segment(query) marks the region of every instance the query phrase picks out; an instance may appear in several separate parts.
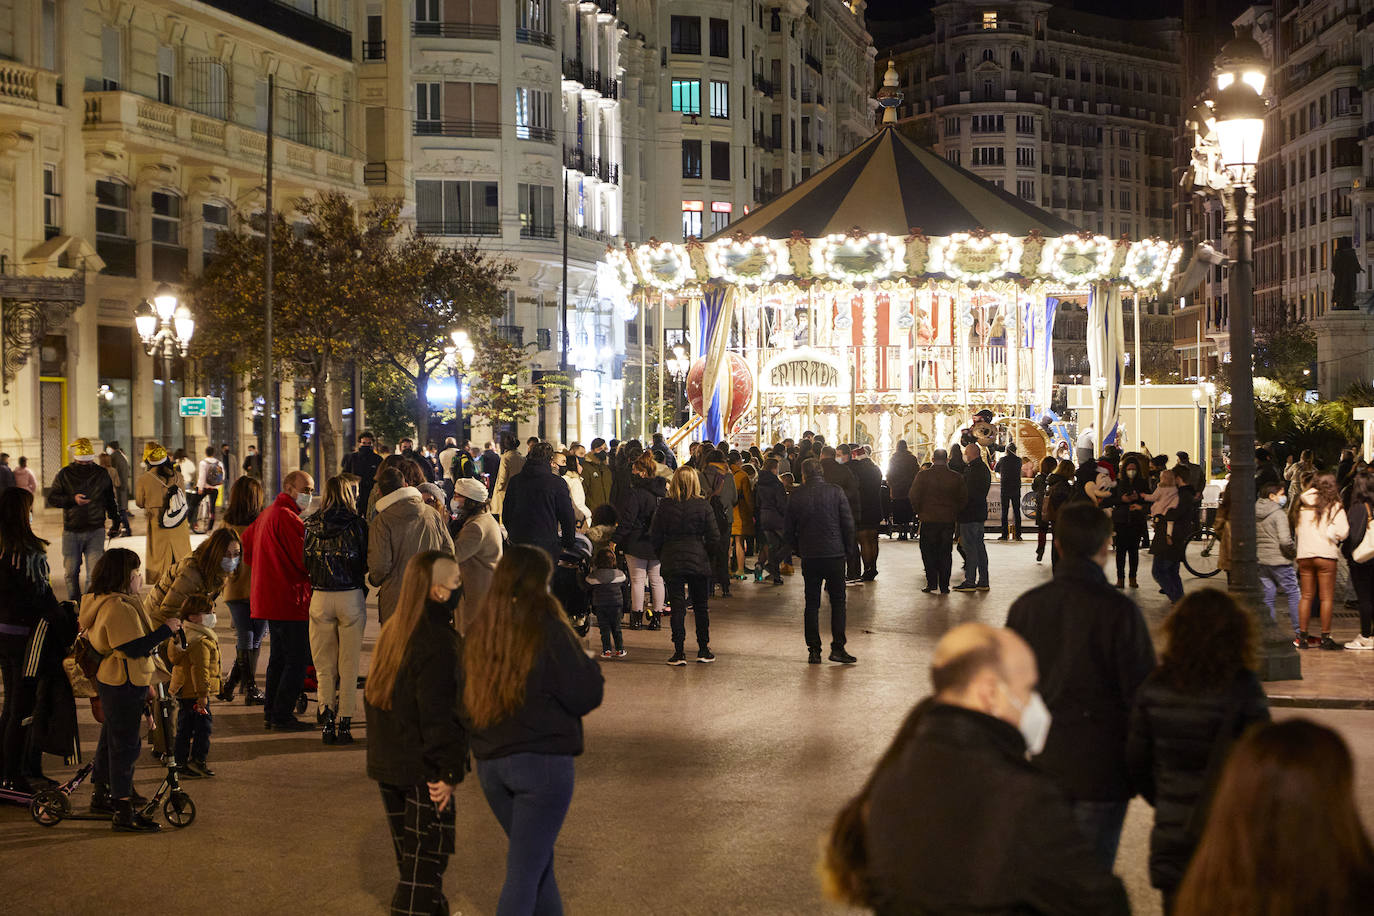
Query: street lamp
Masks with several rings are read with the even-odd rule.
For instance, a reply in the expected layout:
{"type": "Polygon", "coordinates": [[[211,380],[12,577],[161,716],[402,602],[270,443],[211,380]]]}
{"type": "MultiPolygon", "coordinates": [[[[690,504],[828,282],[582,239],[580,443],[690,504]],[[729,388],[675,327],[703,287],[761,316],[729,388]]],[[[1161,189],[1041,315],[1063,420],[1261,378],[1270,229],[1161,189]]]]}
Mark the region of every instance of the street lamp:
{"type": "Polygon", "coordinates": [[[1253,386],[1253,184],[1263,138],[1268,101],[1263,94],[1270,66],[1263,50],[1244,29],[1237,28],[1237,36],[1225,44],[1216,58],[1213,85],[1190,119],[1195,128],[1193,187],[1219,193],[1232,238],[1232,260],[1229,277],[1231,363],[1230,447],[1231,455],[1230,495],[1231,571],[1229,590],[1235,600],[1255,614],[1262,645],[1259,673],[1264,680],[1300,679],[1300,660],[1290,638],[1265,608],[1261,599],[1256,551],[1255,490],[1255,408],[1253,386]]]}
{"type": "Polygon", "coordinates": [[[465,330],[455,329],[450,334],[451,344],[445,346],[445,354],[453,370],[455,389],[455,439],[459,448],[465,448],[466,442],[463,433],[463,409],[462,392],[465,370],[474,361],[475,351],[469,336],[465,330]]]}
{"type": "Polygon", "coordinates": [[[161,360],[164,384],[161,407],[162,429],[161,435],[164,445],[169,444],[172,421],[171,405],[172,361],[178,355],[185,357],[195,329],[194,317],[185,304],[181,304],[173,291],[165,284],[160,284],[151,303],[145,299],[136,306],[133,313],[135,326],[147,355],[161,360]]]}
{"type": "Polygon", "coordinates": [[[669,373],[675,378],[675,407],[673,420],[676,424],[681,414],[681,403],[682,383],[690,370],[691,362],[689,354],[683,344],[678,344],[673,346],[673,356],[666,360],[666,366],[669,373]]]}

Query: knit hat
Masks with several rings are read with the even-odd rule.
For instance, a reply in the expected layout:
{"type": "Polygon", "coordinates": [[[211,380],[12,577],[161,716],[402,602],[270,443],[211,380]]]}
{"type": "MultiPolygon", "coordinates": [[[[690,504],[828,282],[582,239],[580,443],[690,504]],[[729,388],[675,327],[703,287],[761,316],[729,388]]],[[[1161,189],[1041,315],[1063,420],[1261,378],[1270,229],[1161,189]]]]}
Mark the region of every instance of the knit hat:
{"type": "Polygon", "coordinates": [[[445,502],[445,495],[442,489],[436,484],[432,482],[426,482],[419,485],[418,488],[421,493],[429,496],[442,506],[445,502]]]}
{"type": "Polygon", "coordinates": [[[156,441],[150,441],[145,444],[143,456],[143,461],[150,466],[155,466],[161,464],[167,460],[167,453],[164,447],[156,441]]]}
{"type": "Polygon", "coordinates": [[[489,499],[489,494],[486,487],[479,481],[470,477],[461,477],[454,480],[454,494],[479,503],[486,503],[489,499]]]}
{"type": "Polygon", "coordinates": [[[95,460],[95,454],[94,449],[89,438],[81,437],[72,441],[69,446],[75,460],[85,462],[89,462],[95,460]]]}

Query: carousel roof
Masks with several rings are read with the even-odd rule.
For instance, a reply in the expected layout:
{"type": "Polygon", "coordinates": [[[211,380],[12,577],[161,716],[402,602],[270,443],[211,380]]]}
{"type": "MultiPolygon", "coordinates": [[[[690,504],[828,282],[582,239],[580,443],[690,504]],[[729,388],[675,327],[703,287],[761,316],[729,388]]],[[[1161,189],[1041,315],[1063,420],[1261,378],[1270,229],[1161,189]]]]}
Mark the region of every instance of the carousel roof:
{"type": "Polygon", "coordinates": [[[862,227],[866,231],[904,237],[913,226],[930,235],[945,235],[982,229],[1023,237],[1035,230],[1048,237],[1077,232],[1079,228],[960,168],[887,126],[855,149],[770,202],[734,221],[713,239],[741,234],[786,240],[795,229],[811,239],[862,227]]]}

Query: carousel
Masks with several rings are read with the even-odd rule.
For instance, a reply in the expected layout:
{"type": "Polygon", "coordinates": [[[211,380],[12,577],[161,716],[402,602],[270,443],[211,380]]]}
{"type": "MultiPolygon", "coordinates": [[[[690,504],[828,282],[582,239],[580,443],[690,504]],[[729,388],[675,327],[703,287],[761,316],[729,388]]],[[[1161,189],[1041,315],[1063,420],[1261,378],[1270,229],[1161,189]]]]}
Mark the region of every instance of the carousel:
{"type": "Polygon", "coordinates": [[[1085,232],[923,149],[896,130],[888,106],[883,128],[858,148],[710,239],[610,248],[600,266],[599,289],[619,302],[625,315],[685,310],[694,360],[686,382],[695,417],[681,431],[699,439],[768,443],[813,430],[828,440],[871,444],[881,465],[902,438],[918,456],[950,444],[982,418],[981,438],[1020,442],[1023,457],[1044,456],[1050,441],[1040,420],[1049,412],[1053,376],[1052,339],[1056,310],[1068,298],[1087,304],[1092,375],[1104,381],[1093,421],[1109,444],[1119,432],[1117,399],[1125,372],[1122,295],[1157,295],[1173,276],[1181,251],[1163,239],[1113,239],[1085,232]]]}

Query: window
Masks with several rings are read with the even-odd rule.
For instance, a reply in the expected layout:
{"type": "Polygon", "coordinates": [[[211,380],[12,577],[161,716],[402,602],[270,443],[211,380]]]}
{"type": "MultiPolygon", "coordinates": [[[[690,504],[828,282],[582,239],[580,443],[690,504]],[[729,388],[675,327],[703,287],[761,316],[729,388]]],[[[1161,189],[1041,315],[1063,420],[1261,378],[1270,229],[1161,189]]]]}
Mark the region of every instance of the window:
{"type": "Polygon", "coordinates": [[[718,233],[726,228],[731,221],[732,211],[732,203],[725,201],[712,201],[711,206],[711,230],[713,234],[718,233]]]}
{"type": "Polygon", "coordinates": [[[230,115],[228,92],[228,83],[226,67],[221,61],[213,59],[200,59],[189,62],[188,69],[190,83],[189,90],[188,107],[202,114],[226,121],[230,115]]]}
{"type": "Polygon", "coordinates": [[[260,79],[255,82],[254,105],[255,114],[254,123],[255,129],[261,132],[265,132],[267,128],[267,117],[269,85],[267,79],[260,79]]]}
{"type": "Polygon", "coordinates": [[[419,134],[438,133],[441,128],[442,116],[441,93],[441,83],[436,82],[430,83],[420,82],[415,84],[415,132],[419,134]]]}
{"type": "Polygon", "coordinates": [[[482,181],[446,181],[417,179],[415,183],[416,199],[416,229],[422,233],[440,235],[500,235],[498,186],[496,182],[482,181]]]}
{"type": "Polygon", "coordinates": [[[714,57],[729,57],[729,24],[728,20],[712,18],[709,22],[710,40],[710,55],[714,57]]]}
{"type": "Polygon", "coordinates": [[[163,244],[180,245],[181,211],[181,198],[175,194],[165,191],[155,191],[151,196],[153,216],[152,223],[152,237],[154,242],[163,244]]]}
{"type": "Polygon", "coordinates": [[[285,139],[318,148],[328,148],[331,139],[326,126],[324,110],[314,92],[288,90],[283,93],[282,104],[279,109],[283,116],[282,133],[285,139]]]}
{"type": "Polygon", "coordinates": [[[992,49],[985,49],[982,51],[981,60],[984,62],[994,62],[994,53],[992,49]]]}
{"type": "Polygon", "coordinates": [[[947,117],[945,120],[945,133],[947,136],[952,135],[958,135],[961,130],[960,117],[947,117]]]}
{"type": "Polygon", "coordinates": [[[701,51],[701,21],[699,17],[691,16],[674,16],[670,17],[671,52],[678,54],[688,54],[699,55],[701,51]]]}
{"type": "Polygon", "coordinates": [[[1035,147],[1018,147],[1016,151],[1016,162],[1018,166],[1034,167],[1035,163],[1035,147]]]}
{"type": "Polygon", "coordinates": [[[971,129],[973,133],[1004,132],[1004,115],[976,115],[971,117],[971,129]]]}
{"type": "Polygon", "coordinates": [[[129,187],[121,183],[109,181],[96,181],[96,228],[98,235],[128,238],[130,218],[129,207],[129,187]]]}
{"type": "Polygon", "coordinates": [[[57,0],[42,0],[41,9],[41,34],[39,54],[39,63],[42,68],[49,70],[58,70],[58,25],[57,0]]]}
{"type": "Polygon", "coordinates": [[[519,184],[518,189],[522,238],[543,238],[550,239],[554,237],[554,211],[555,189],[550,186],[519,184]]]}
{"type": "Polygon", "coordinates": [[[672,110],[688,115],[700,116],[701,111],[700,88],[701,80],[673,78],[672,83],[672,110]]]}
{"type": "Polygon", "coordinates": [[[534,32],[545,33],[549,32],[546,8],[546,0],[517,0],[517,27],[523,29],[534,32]]]}
{"type": "Polygon", "coordinates": [[[682,140],[682,178],[700,179],[702,175],[702,140],[682,140]]]}
{"type": "Polygon", "coordinates": [[[729,118],[729,82],[713,80],[710,83],[710,116],[714,118],[729,118]]]}
{"type": "Polygon", "coordinates": [[[710,142],[710,172],[712,180],[730,180],[730,143],[726,141],[714,141],[710,142]]]}
{"type": "Polygon", "coordinates": [[[50,238],[60,233],[62,223],[61,212],[60,178],[57,165],[53,163],[45,163],[43,169],[43,188],[44,198],[43,209],[45,232],[45,237],[50,238]]]}
{"type": "Polygon", "coordinates": [[[703,201],[683,201],[682,218],[684,239],[702,237],[703,201]]]}
{"type": "Polygon", "coordinates": [[[973,150],[972,165],[979,166],[1003,165],[1005,161],[1005,151],[1003,147],[975,147],[973,150]]]}
{"type": "Polygon", "coordinates": [[[1120,191],[1119,198],[1121,208],[1127,210],[1131,210],[1131,194],[1129,190],[1124,189],[1120,191]]]}
{"type": "Polygon", "coordinates": [[[982,15],[982,27],[986,30],[994,30],[998,28],[997,21],[998,14],[994,11],[985,11],[982,15]]]}
{"type": "Polygon", "coordinates": [[[216,252],[219,233],[229,229],[229,208],[226,204],[215,202],[207,202],[202,204],[202,248],[203,264],[208,265],[216,252]]]}
{"type": "Polygon", "coordinates": [[[946,151],[945,158],[950,162],[957,166],[961,164],[961,150],[957,148],[954,148],[946,151]]]}
{"type": "Polygon", "coordinates": [[[157,80],[157,95],[158,101],[167,104],[174,104],[173,92],[175,65],[175,50],[168,46],[163,45],[158,47],[156,54],[157,80]]]}
{"type": "Polygon", "coordinates": [[[1035,184],[1033,180],[1017,180],[1017,194],[1022,199],[1035,202],[1035,184]]]}
{"type": "Polygon", "coordinates": [[[104,91],[116,91],[122,87],[122,54],[123,48],[122,33],[118,28],[106,25],[101,30],[101,70],[102,76],[100,88],[104,91]]]}
{"type": "Polygon", "coordinates": [[[554,133],[551,123],[551,95],[547,91],[518,87],[516,91],[516,134],[518,138],[552,142],[554,133]]]}
{"type": "Polygon", "coordinates": [[[436,23],[441,21],[440,10],[440,0],[415,0],[415,21],[420,22],[431,22],[436,23]]]}
{"type": "Polygon", "coordinates": [[[1016,131],[1020,134],[1035,134],[1035,120],[1033,116],[1029,115],[1018,115],[1016,118],[1016,131]]]}

